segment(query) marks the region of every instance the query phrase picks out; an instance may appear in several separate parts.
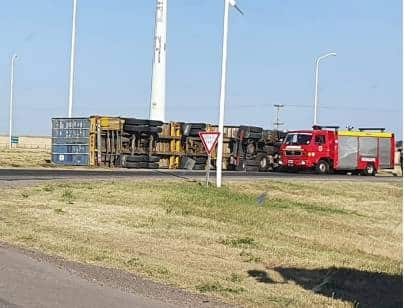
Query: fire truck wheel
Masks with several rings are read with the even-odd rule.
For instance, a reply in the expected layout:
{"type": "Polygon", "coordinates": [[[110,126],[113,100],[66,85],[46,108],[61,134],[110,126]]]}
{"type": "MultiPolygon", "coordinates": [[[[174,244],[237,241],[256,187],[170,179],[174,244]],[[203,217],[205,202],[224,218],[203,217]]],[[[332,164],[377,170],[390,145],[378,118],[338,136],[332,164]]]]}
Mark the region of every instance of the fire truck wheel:
{"type": "Polygon", "coordinates": [[[321,160],[317,163],[316,168],[316,172],[319,174],[328,174],[330,170],[329,164],[328,162],[324,160],[321,160]]]}
{"type": "Polygon", "coordinates": [[[374,164],[370,163],[369,163],[366,168],[366,169],[363,170],[362,174],[366,176],[375,176],[376,174],[376,170],[374,166],[374,164]]]}

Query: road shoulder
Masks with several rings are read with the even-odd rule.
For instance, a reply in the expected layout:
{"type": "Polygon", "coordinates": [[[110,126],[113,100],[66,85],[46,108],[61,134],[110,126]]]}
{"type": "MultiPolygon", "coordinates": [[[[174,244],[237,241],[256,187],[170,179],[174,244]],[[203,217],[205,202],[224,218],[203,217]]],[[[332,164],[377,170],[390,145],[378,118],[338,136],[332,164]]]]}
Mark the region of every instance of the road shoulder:
{"type": "MultiPolygon", "coordinates": [[[[231,307],[207,297],[151,281],[127,272],[64,260],[59,257],[49,256],[38,251],[19,248],[0,241],[0,259],[4,259],[0,268],[0,273],[4,272],[0,279],[0,307],[17,307],[33,299],[35,292],[45,292],[41,294],[37,297],[48,302],[44,304],[36,303],[46,308],[53,306],[45,304],[59,302],[59,307],[68,307],[69,303],[63,306],[63,301],[70,301],[69,294],[79,291],[74,288],[87,289],[85,298],[80,299],[84,305],[88,304],[99,307],[101,299],[94,299],[97,301],[91,304],[91,295],[98,296],[103,294],[104,306],[108,308],[108,301],[115,301],[123,306],[132,307],[134,302],[139,307],[231,307]],[[29,290],[12,286],[24,283],[23,278],[28,280],[32,279],[34,283],[27,286],[29,290]],[[16,294],[1,294],[1,290],[14,290],[16,294]],[[60,293],[60,298],[55,294],[50,294],[62,289],[65,294],[60,293]],[[7,275],[13,276],[7,279],[7,275]],[[54,285],[50,280],[54,279],[54,285]],[[31,299],[26,296],[31,295],[31,299]],[[19,292],[25,293],[19,295],[19,292]],[[17,268],[18,264],[22,265],[17,268]]],[[[36,307],[34,300],[31,307],[36,307]]]]}

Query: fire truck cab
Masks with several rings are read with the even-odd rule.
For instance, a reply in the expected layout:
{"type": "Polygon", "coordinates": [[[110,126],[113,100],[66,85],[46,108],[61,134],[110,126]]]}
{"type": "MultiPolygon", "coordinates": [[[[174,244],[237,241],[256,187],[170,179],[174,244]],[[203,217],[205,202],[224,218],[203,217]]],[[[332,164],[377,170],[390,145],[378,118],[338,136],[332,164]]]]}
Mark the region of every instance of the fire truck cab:
{"type": "Polygon", "coordinates": [[[313,169],[320,174],[327,174],[338,170],[366,175],[375,175],[379,169],[393,169],[395,148],[394,134],[385,132],[384,129],[376,128],[365,128],[358,131],[338,131],[338,127],[334,126],[320,127],[322,126],[314,126],[312,130],[308,130],[290,131],[285,138],[281,147],[281,157],[280,164],[284,169],[291,170],[302,170],[313,169]]]}

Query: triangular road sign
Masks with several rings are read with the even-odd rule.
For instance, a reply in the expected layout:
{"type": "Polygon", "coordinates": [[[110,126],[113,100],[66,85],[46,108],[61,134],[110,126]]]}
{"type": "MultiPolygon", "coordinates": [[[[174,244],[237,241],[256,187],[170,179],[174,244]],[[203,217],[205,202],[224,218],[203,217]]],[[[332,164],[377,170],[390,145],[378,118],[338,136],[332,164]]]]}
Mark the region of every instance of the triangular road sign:
{"type": "Polygon", "coordinates": [[[199,132],[199,135],[201,139],[205,149],[208,155],[210,155],[215,147],[219,138],[220,134],[219,132],[199,132]]]}

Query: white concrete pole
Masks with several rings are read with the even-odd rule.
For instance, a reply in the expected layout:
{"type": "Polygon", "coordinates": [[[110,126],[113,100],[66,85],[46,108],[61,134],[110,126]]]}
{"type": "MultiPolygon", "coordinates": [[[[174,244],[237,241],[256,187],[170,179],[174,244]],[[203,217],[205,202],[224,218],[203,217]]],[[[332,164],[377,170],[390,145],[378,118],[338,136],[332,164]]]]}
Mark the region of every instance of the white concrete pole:
{"type": "Polygon", "coordinates": [[[225,111],[226,89],[227,66],[228,46],[229,17],[229,6],[236,8],[242,15],[243,13],[237,5],[236,0],[225,0],[225,2],[223,36],[222,62],[221,79],[220,103],[219,118],[219,134],[217,155],[216,166],[216,184],[219,189],[222,185],[222,173],[223,155],[224,123],[225,111]]]}
{"type": "Polygon", "coordinates": [[[313,126],[316,125],[318,125],[318,116],[319,92],[319,67],[320,61],[331,56],[335,56],[338,54],[334,53],[328,53],[316,59],[316,63],[315,80],[315,92],[314,111],[314,115],[313,126]]]}
{"type": "Polygon", "coordinates": [[[68,117],[70,118],[72,117],[73,105],[74,88],[75,70],[75,64],[76,42],[76,35],[77,7],[77,0],[73,0],[73,11],[72,30],[71,47],[70,68],[69,90],[68,107],[68,117]]]}
{"type": "Polygon", "coordinates": [[[12,147],[12,142],[13,124],[13,113],[14,93],[14,83],[15,63],[16,58],[17,60],[17,56],[15,53],[12,57],[11,62],[11,66],[10,85],[10,97],[9,116],[9,142],[10,150],[12,147]]]}
{"type": "Polygon", "coordinates": [[[221,87],[220,98],[219,121],[219,132],[218,147],[216,165],[216,183],[219,189],[222,185],[222,175],[223,153],[223,145],[224,121],[225,104],[226,92],[226,87],[227,65],[228,39],[229,13],[229,1],[225,0],[224,21],[223,39],[222,62],[221,87]]]}
{"type": "Polygon", "coordinates": [[[150,120],[157,120],[165,122],[166,118],[166,62],[167,40],[167,4],[168,0],[157,0],[155,33],[154,52],[153,64],[152,83],[152,89],[150,107],[150,120]]]}

